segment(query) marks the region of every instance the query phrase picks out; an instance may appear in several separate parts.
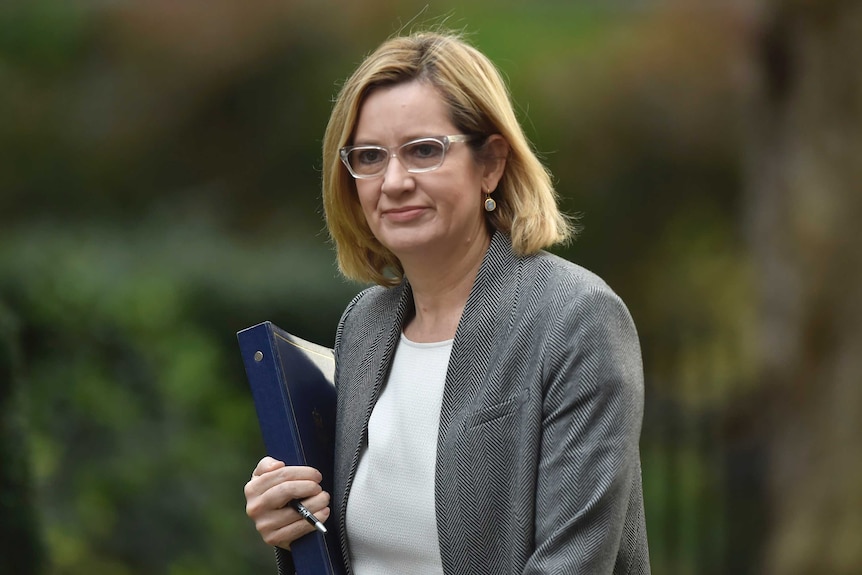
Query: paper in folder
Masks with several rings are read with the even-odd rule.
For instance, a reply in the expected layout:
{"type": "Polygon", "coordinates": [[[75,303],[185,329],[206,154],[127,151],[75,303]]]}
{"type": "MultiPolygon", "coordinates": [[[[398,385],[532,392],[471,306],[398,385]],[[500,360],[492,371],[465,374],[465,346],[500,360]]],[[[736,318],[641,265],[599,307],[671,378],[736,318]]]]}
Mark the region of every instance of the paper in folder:
{"type": "MultiPolygon", "coordinates": [[[[291,335],[270,322],[264,322],[238,332],[237,336],[256,410],[267,454],[290,465],[307,465],[319,470],[323,478],[321,485],[324,490],[333,493],[332,487],[334,452],[336,391],[334,385],[334,358],[332,350],[291,335]]],[[[298,575],[343,575],[343,570],[336,521],[328,521],[326,534],[315,531],[293,542],[291,546],[291,555],[298,575]]]]}

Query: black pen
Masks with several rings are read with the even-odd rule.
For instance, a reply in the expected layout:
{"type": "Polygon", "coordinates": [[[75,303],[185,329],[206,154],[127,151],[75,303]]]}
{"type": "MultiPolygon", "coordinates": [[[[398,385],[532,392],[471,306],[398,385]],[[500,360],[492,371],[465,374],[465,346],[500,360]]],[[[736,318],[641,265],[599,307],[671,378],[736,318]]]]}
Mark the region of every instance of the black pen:
{"type": "Polygon", "coordinates": [[[326,527],[298,500],[291,500],[290,504],[302,517],[316,528],[316,529],[322,533],[326,533],[327,531],[326,527]]]}

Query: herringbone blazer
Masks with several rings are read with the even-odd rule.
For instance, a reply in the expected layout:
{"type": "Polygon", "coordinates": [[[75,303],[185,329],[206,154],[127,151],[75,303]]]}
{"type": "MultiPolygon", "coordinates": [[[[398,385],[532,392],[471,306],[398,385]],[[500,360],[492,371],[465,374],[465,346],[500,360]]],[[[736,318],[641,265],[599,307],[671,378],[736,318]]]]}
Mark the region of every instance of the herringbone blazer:
{"type": "MultiPolygon", "coordinates": [[[[457,329],[445,382],[437,443],[435,489],[437,525],[444,572],[448,575],[563,574],[646,574],[650,572],[642,495],[639,442],[643,410],[643,380],[640,350],[634,324],[624,304],[599,277],[578,266],[544,251],[529,257],[514,256],[509,238],[500,232],[494,234],[457,329]]],[[[344,535],[348,494],[367,438],[369,416],[385,382],[405,319],[414,312],[409,281],[392,288],[371,287],[350,302],[339,324],[335,344],[338,397],[333,514],[344,535]]],[[[342,549],[349,564],[350,544],[342,534],[342,549]]]]}

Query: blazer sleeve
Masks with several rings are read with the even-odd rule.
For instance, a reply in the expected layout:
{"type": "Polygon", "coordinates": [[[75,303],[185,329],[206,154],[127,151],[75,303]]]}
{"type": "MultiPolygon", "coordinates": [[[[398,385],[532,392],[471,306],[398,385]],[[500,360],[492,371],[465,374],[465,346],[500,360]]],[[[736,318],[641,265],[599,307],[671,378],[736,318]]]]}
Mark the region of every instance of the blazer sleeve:
{"type": "Polygon", "coordinates": [[[276,562],[278,575],[296,575],[295,568],[291,552],[285,548],[275,547],[276,562]]]}
{"type": "Polygon", "coordinates": [[[536,547],[524,570],[525,574],[553,573],[604,574],[650,573],[644,523],[639,450],[639,441],[643,412],[643,371],[640,349],[634,324],[623,302],[605,285],[593,285],[563,306],[549,328],[547,354],[543,364],[545,387],[542,410],[542,432],[536,484],[536,547]]]}

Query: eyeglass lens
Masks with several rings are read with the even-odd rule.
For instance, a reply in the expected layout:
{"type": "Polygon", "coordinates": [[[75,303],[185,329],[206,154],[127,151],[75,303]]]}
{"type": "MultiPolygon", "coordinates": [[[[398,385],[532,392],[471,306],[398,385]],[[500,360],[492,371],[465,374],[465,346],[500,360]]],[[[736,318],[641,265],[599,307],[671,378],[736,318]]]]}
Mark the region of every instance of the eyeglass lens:
{"type": "MultiPolygon", "coordinates": [[[[438,168],[443,162],[445,151],[444,143],[435,139],[423,139],[404,144],[397,149],[395,154],[407,171],[415,172],[428,171],[438,168]]],[[[357,174],[364,176],[376,175],[384,172],[390,159],[390,153],[386,148],[374,146],[368,146],[352,149],[347,155],[347,159],[352,170],[357,174]]]]}

